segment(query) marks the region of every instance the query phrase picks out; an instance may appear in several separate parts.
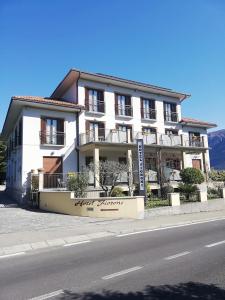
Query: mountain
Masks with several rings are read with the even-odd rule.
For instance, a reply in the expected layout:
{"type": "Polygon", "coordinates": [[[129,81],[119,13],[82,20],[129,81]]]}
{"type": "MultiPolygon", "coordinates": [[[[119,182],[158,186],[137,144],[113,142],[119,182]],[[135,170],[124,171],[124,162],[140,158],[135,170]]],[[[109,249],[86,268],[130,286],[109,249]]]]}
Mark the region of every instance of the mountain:
{"type": "Polygon", "coordinates": [[[209,147],[211,148],[210,153],[210,155],[211,167],[218,170],[225,170],[225,129],[221,130],[219,130],[208,134],[209,147]]]}

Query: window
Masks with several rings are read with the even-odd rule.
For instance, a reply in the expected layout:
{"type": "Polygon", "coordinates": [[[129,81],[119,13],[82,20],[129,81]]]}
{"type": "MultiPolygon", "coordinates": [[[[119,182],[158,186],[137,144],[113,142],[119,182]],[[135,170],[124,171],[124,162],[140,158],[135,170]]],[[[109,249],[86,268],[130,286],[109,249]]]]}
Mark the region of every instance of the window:
{"type": "Polygon", "coordinates": [[[200,147],[202,143],[201,144],[201,140],[200,133],[196,132],[189,132],[189,136],[190,146],[199,147],[200,147]]]}
{"type": "Polygon", "coordinates": [[[102,90],[92,89],[86,88],[85,93],[85,105],[87,110],[91,112],[100,112],[104,113],[104,93],[102,90]]]}
{"type": "Polygon", "coordinates": [[[145,169],[148,170],[156,171],[157,170],[156,163],[156,158],[154,157],[146,157],[145,160],[145,169]]]}
{"type": "Polygon", "coordinates": [[[115,97],[115,111],[116,115],[123,116],[132,116],[131,99],[131,97],[126,95],[116,94],[115,97]]]}
{"type": "Polygon", "coordinates": [[[178,131],[177,130],[169,129],[165,129],[165,134],[170,136],[171,135],[178,135],[178,131]]]}
{"type": "Polygon", "coordinates": [[[128,125],[125,125],[117,124],[117,126],[119,137],[119,142],[131,142],[132,140],[132,126],[128,125]]]}
{"type": "Polygon", "coordinates": [[[89,142],[98,141],[104,141],[105,139],[105,124],[102,122],[92,122],[86,121],[86,128],[88,139],[89,137],[89,142]]]}
{"type": "Polygon", "coordinates": [[[143,134],[149,135],[147,134],[151,135],[149,134],[155,134],[156,132],[156,128],[146,127],[142,127],[142,130],[143,134]]]}
{"type": "Polygon", "coordinates": [[[164,102],[164,120],[167,121],[172,122],[176,122],[178,121],[177,112],[177,105],[173,103],[170,103],[164,102]]]}
{"type": "Polygon", "coordinates": [[[155,102],[154,100],[142,98],[141,101],[141,117],[145,119],[156,119],[155,102]]]}
{"type": "Polygon", "coordinates": [[[56,119],[47,117],[43,117],[42,119],[41,117],[41,144],[56,145],[64,145],[64,120],[62,119],[56,119]]]}
{"type": "Polygon", "coordinates": [[[176,170],[180,170],[181,168],[180,160],[176,159],[166,159],[166,167],[172,169],[176,170]]]}

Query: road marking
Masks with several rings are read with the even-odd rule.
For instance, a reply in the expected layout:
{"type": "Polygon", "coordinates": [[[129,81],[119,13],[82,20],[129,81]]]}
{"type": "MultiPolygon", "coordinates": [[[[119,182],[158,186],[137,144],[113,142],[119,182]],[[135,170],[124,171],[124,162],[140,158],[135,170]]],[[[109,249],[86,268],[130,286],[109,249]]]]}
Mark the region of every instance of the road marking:
{"type": "Polygon", "coordinates": [[[178,258],[186,255],[192,252],[187,251],[185,252],[179,253],[172,256],[170,256],[163,259],[168,260],[170,260],[178,258]]]}
{"type": "Polygon", "coordinates": [[[116,235],[116,237],[124,237],[139,234],[151,232],[165,230],[176,228],[184,227],[189,226],[200,224],[208,223],[223,220],[225,220],[225,218],[216,218],[216,219],[204,221],[196,221],[192,223],[176,225],[169,226],[165,227],[150,229],[139,231],[132,232],[123,234],[116,235]]]}
{"type": "Polygon", "coordinates": [[[67,247],[68,247],[72,246],[77,245],[88,243],[92,242],[89,240],[85,240],[87,241],[82,241],[73,243],[69,243],[62,246],[67,247]]]}
{"type": "Polygon", "coordinates": [[[210,248],[215,246],[220,245],[225,243],[225,240],[221,241],[214,243],[206,245],[205,247],[210,248]]]}
{"type": "Polygon", "coordinates": [[[55,296],[57,296],[65,292],[62,290],[58,290],[47,294],[43,294],[43,295],[36,297],[28,299],[30,300],[43,300],[51,298],[55,296]]]}
{"type": "Polygon", "coordinates": [[[27,254],[24,252],[19,252],[15,253],[6,255],[0,256],[0,259],[4,259],[5,258],[17,256],[27,254]]]}
{"type": "Polygon", "coordinates": [[[138,266],[128,269],[123,270],[119,272],[115,273],[102,277],[103,280],[106,280],[111,279],[118,276],[124,275],[128,273],[136,271],[141,269],[144,267],[138,266]]]}

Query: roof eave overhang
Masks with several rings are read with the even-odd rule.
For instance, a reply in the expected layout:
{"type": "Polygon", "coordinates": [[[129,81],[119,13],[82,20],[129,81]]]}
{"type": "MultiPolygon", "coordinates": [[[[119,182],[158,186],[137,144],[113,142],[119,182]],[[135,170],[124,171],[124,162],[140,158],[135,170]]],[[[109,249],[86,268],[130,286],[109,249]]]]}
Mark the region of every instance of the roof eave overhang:
{"type": "Polygon", "coordinates": [[[85,72],[80,71],[75,69],[71,69],[66,75],[56,88],[50,97],[55,98],[60,98],[72,84],[74,82],[79,78],[86,80],[102,83],[114,86],[118,86],[141,91],[149,93],[161,95],[171,97],[178,98],[181,102],[190,97],[190,94],[187,94],[173,91],[169,89],[152,86],[152,87],[146,84],[138,83],[134,83],[127,80],[112,78],[103,75],[85,72]]]}
{"type": "Polygon", "coordinates": [[[1,136],[4,140],[8,138],[8,136],[13,128],[17,119],[23,108],[28,107],[38,108],[42,109],[58,111],[69,112],[78,112],[82,111],[82,107],[69,107],[60,105],[56,105],[53,103],[41,103],[33,101],[17,100],[11,99],[11,100],[7,113],[3,127],[2,131],[1,136]]]}
{"type": "Polygon", "coordinates": [[[209,129],[217,127],[217,125],[215,124],[209,124],[211,123],[207,124],[200,124],[196,123],[184,122],[180,122],[180,124],[191,127],[198,127],[202,128],[209,129]]]}

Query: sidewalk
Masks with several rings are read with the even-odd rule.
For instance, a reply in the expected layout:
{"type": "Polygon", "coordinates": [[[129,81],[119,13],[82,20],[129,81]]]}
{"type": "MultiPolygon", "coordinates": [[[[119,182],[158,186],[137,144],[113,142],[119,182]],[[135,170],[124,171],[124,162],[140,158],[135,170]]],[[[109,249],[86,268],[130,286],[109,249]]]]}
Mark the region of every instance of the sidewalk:
{"type": "Polygon", "coordinates": [[[4,220],[0,227],[0,255],[6,255],[23,251],[27,251],[50,247],[61,246],[66,244],[106,237],[112,237],[121,234],[164,227],[173,226],[217,219],[225,218],[225,210],[221,211],[196,213],[190,214],[167,216],[158,216],[143,220],[117,219],[119,220],[84,218],[50,213],[46,213],[31,211],[26,211],[20,208],[2,208],[0,211],[0,217],[1,223],[3,215],[7,220],[7,215],[13,215],[14,222],[16,226],[11,226],[14,224],[4,224],[4,220]],[[18,217],[22,217],[22,219],[18,219],[18,217]],[[28,220],[31,223],[28,225],[28,220]]]}

